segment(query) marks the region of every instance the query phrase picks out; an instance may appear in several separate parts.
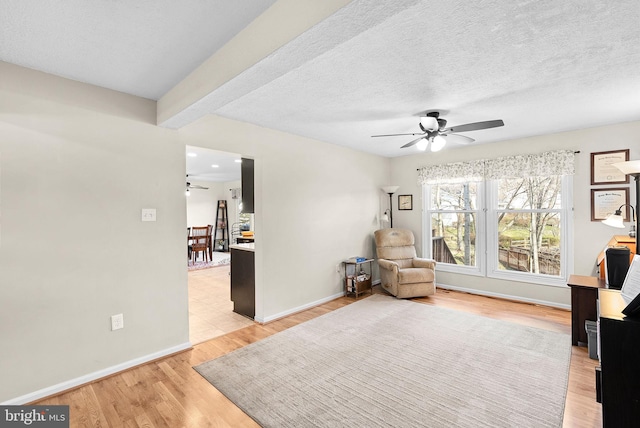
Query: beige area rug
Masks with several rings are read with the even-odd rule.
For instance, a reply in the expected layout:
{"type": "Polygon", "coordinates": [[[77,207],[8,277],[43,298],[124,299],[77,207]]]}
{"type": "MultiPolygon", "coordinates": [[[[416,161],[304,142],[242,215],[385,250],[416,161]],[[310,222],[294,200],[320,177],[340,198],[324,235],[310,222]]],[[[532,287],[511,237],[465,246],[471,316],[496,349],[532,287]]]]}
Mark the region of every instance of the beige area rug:
{"type": "Polygon", "coordinates": [[[539,329],[380,295],[374,295],[284,331],[195,367],[200,374],[263,427],[560,427],[562,423],[571,351],[570,335],[539,329]]]}

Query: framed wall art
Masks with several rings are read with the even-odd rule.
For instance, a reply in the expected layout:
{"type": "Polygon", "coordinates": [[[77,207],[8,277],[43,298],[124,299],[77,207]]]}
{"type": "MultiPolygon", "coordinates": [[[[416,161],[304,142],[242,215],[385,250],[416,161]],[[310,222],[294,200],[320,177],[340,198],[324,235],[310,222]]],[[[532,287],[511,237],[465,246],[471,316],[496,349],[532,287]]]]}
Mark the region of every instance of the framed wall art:
{"type": "Polygon", "coordinates": [[[398,195],[398,209],[401,210],[412,210],[412,195],[398,195]]]}
{"type": "Polygon", "coordinates": [[[629,183],[629,176],[625,174],[612,164],[619,162],[624,162],[629,160],[629,149],[623,149],[625,150],[620,150],[591,153],[591,185],[614,184],[625,184],[629,183]]]}
{"type": "MultiPolygon", "coordinates": [[[[591,189],[591,221],[600,221],[605,220],[608,216],[612,214],[624,204],[629,204],[629,188],[604,188],[600,189],[591,189]]],[[[627,205],[622,211],[624,221],[629,221],[629,208],[627,205]]]]}

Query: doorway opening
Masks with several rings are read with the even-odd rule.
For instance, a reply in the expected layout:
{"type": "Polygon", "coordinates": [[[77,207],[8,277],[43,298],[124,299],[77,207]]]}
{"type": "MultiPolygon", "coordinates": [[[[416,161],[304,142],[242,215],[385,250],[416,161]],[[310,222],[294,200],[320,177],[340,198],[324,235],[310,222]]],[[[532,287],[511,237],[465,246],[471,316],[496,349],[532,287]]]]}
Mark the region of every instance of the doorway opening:
{"type": "MultiPolygon", "coordinates": [[[[194,344],[202,342],[253,324],[253,321],[233,312],[233,303],[230,298],[230,257],[228,245],[234,243],[227,231],[227,242],[218,246],[220,239],[216,239],[216,228],[231,228],[238,220],[240,215],[238,200],[233,198],[238,192],[233,190],[241,187],[241,155],[192,146],[186,146],[186,156],[187,186],[185,192],[186,196],[188,243],[196,240],[189,236],[194,228],[205,228],[210,226],[209,248],[189,256],[189,247],[187,248],[190,343],[194,344]],[[224,201],[225,214],[223,219],[219,212],[220,201],[224,201]]],[[[225,234],[218,234],[217,238],[224,238],[225,234]]]]}

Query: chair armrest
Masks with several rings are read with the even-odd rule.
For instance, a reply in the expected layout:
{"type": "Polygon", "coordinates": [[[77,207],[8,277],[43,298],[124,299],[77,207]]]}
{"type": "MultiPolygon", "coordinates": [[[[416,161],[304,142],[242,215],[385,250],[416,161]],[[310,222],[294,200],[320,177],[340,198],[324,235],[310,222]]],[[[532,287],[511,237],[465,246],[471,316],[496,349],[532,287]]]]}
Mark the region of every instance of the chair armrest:
{"type": "Polygon", "coordinates": [[[393,261],[384,259],[378,259],[377,261],[380,268],[382,268],[397,273],[399,268],[397,263],[393,261]]]}
{"type": "Polygon", "coordinates": [[[413,258],[412,263],[414,268],[427,268],[435,270],[436,263],[435,260],[422,258],[413,258]]]}

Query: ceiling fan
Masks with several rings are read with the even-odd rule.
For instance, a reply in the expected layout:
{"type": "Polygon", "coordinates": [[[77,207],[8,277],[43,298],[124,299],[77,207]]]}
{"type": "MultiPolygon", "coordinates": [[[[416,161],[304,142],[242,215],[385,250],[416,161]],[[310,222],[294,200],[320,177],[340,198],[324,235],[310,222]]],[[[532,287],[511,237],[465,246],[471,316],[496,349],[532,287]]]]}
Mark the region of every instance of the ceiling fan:
{"type": "Polygon", "coordinates": [[[192,184],[189,182],[187,182],[186,185],[187,185],[187,189],[192,189],[207,190],[210,188],[206,187],[200,185],[192,184]]]}
{"type": "MultiPolygon", "coordinates": [[[[187,181],[186,184],[186,195],[189,196],[190,194],[190,189],[207,190],[210,188],[199,185],[193,184],[187,181]]],[[[188,176],[187,174],[187,178],[188,180],[188,176]]]]}
{"type": "Polygon", "coordinates": [[[474,139],[463,135],[458,135],[459,132],[466,132],[504,126],[503,120],[494,120],[471,123],[461,125],[447,128],[447,120],[440,118],[440,113],[437,111],[431,111],[420,117],[419,126],[423,133],[414,133],[394,134],[374,135],[371,137],[379,137],[402,136],[410,135],[419,137],[405,144],[400,148],[406,148],[417,144],[418,149],[424,151],[430,143],[432,152],[440,151],[446,143],[448,138],[457,140],[458,143],[465,144],[475,141],[474,139]]]}

